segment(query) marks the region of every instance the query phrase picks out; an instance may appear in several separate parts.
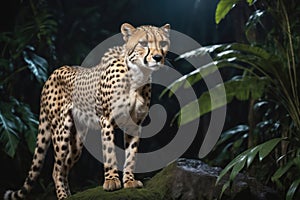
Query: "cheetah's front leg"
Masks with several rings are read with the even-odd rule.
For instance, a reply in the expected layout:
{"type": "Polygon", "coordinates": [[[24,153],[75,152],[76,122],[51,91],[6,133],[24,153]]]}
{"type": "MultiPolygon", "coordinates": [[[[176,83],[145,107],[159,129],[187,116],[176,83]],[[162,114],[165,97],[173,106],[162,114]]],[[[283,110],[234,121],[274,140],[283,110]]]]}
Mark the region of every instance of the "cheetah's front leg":
{"type": "Polygon", "coordinates": [[[121,188],[121,181],[120,183],[117,167],[117,163],[115,151],[114,141],[113,126],[109,120],[108,120],[104,117],[101,118],[102,134],[102,144],[103,156],[104,164],[105,180],[103,185],[103,189],[107,191],[113,191],[121,188]]]}
{"type": "Polygon", "coordinates": [[[125,146],[126,148],[125,153],[126,159],[124,164],[123,179],[124,188],[136,188],[143,187],[143,186],[142,182],[134,179],[134,175],[133,173],[135,166],[135,154],[136,156],[139,141],[139,137],[137,136],[133,136],[126,134],[125,135],[125,146]]]}

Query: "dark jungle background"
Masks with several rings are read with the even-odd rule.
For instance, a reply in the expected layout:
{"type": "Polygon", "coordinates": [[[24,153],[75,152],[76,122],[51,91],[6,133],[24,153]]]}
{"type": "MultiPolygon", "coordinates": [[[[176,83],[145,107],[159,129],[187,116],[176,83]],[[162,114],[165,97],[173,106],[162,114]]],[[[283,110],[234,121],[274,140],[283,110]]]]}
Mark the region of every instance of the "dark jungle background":
{"type": "MultiPolygon", "coordinates": [[[[191,37],[205,47],[193,52],[193,56],[198,56],[203,52],[209,53],[220,69],[228,96],[227,114],[223,132],[213,151],[203,159],[208,164],[239,172],[243,169],[247,173],[279,191],[289,198],[295,196],[300,182],[300,159],[299,80],[299,53],[300,39],[299,32],[300,6],[296,0],[240,0],[221,1],[217,0],[129,0],[119,1],[97,0],[12,0],[1,3],[0,32],[0,155],[1,162],[0,179],[0,195],[7,189],[17,189],[22,185],[30,166],[37,131],[40,93],[43,84],[52,71],[63,65],[80,65],[89,52],[102,41],[119,32],[120,25],[126,21],[136,26],[147,24],[159,26],[169,23],[173,29],[191,37]],[[239,157],[240,152],[246,156],[249,163],[239,157]],[[217,5],[219,9],[219,17],[215,18],[217,5]],[[231,160],[233,165],[227,165],[231,160]],[[240,165],[239,169],[233,166],[240,165]]],[[[188,77],[184,81],[192,81],[202,107],[207,105],[205,113],[190,113],[190,119],[201,118],[199,132],[191,146],[181,157],[196,159],[209,121],[209,111],[217,108],[210,107],[207,89],[200,75],[192,72],[191,67],[183,60],[173,60],[179,55],[169,55],[170,64],[188,77]]],[[[73,193],[102,184],[102,165],[85,150],[82,157],[72,170],[70,176],[70,183],[73,193]]],[[[41,176],[33,192],[33,199],[49,198],[55,194],[52,176],[53,153],[50,147],[41,176]]],[[[166,144],[176,133],[176,125],[170,125],[160,134],[151,139],[151,148],[156,149],[166,144]]],[[[176,106],[176,98],[165,96],[161,99],[168,113],[168,120],[172,120],[179,110],[176,106]]],[[[156,172],[138,175],[143,181],[151,178],[156,172]]],[[[141,151],[152,151],[141,146],[141,151]]],[[[184,84],[179,79],[175,84],[184,84]]]]}

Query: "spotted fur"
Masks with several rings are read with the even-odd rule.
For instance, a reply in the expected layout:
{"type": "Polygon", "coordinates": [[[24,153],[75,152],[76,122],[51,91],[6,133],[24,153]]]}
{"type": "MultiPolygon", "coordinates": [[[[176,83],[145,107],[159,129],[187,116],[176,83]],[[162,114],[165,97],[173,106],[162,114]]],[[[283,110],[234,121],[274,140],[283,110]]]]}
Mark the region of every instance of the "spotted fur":
{"type": "Polygon", "coordinates": [[[52,174],[58,199],[64,199],[71,195],[67,177],[71,168],[80,156],[85,136],[89,127],[101,125],[105,178],[103,186],[103,190],[112,191],[121,188],[121,182],[118,175],[117,162],[114,148],[114,130],[117,126],[124,131],[126,160],[124,164],[122,183],[124,188],[134,188],[143,186],[142,182],[135,180],[133,172],[135,164],[135,155],[138,149],[140,126],[148,112],[151,94],[150,80],[152,72],[160,68],[164,62],[164,58],[169,48],[169,31],[170,27],[167,23],[164,27],[142,26],[135,28],[131,24],[124,23],[121,28],[125,44],[108,50],[98,65],[92,68],[64,66],[54,71],[44,85],[41,96],[38,136],[32,164],[27,177],[21,189],[14,191],[7,191],[3,199],[24,199],[31,190],[40,173],[47,150],[51,141],[54,148],[55,160],[52,174]]]}

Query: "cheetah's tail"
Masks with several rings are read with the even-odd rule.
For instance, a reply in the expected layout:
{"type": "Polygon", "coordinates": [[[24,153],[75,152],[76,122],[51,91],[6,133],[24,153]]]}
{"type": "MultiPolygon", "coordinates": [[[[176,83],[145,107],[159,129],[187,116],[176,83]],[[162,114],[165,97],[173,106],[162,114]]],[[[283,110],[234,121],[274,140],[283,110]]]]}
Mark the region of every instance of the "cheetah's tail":
{"type": "Polygon", "coordinates": [[[23,185],[19,190],[15,191],[9,190],[5,192],[4,196],[4,200],[15,200],[22,199],[26,198],[27,194],[31,191],[34,185],[34,184],[39,176],[47,151],[48,148],[50,143],[51,138],[51,134],[50,131],[45,131],[45,128],[42,128],[40,123],[39,129],[39,133],[37,137],[37,143],[34,154],[31,167],[28,173],[28,175],[23,185]]]}

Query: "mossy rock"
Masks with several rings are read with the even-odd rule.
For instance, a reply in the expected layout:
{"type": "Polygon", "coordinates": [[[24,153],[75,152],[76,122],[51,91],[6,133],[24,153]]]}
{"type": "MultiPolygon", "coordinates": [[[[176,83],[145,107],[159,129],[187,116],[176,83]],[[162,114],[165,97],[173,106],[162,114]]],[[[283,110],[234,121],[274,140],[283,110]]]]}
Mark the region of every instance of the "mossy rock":
{"type": "Polygon", "coordinates": [[[168,192],[168,187],[171,175],[174,168],[176,168],[176,163],[173,163],[157,174],[150,180],[146,182],[144,188],[136,189],[122,189],[115,191],[111,192],[107,192],[103,190],[102,186],[86,190],[75,194],[68,198],[68,200],[100,200],[98,199],[105,200],[146,200],[144,199],[151,200],[159,200],[164,198],[168,192]]]}
{"type": "MultiPolygon", "coordinates": [[[[198,160],[188,159],[179,159],[178,161],[171,164],[157,174],[150,180],[145,183],[145,187],[140,189],[123,189],[112,192],[105,192],[102,187],[97,187],[80,192],[67,199],[70,200],[117,200],[172,200],[170,199],[183,200],[189,199],[198,200],[207,200],[218,199],[222,190],[222,187],[226,180],[221,181],[220,183],[216,185],[216,180],[221,169],[215,167],[211,167],[204,163],[198,160]]],[[[270,188],[263,185],[256,180],[240,173],[232,184],[231,190],[226,190],[220,200],[238,200],[242,199],[261,200],[278,200],[282,199],[278,193],[270,188]]]]}

